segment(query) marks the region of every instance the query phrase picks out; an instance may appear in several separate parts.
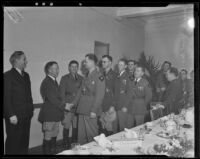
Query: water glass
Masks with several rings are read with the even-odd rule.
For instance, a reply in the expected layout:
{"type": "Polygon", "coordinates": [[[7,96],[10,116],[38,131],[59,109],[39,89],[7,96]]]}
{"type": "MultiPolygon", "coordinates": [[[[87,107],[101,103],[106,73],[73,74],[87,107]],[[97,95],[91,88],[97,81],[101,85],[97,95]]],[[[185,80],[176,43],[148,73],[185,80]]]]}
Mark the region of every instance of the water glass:
{"type": "Polygon", "coordinates": [[[80,144],[78,143],[73,143],[71,144],[71,148],[74,152],[78,153],[78,152],[80,148],[80,144]]]}
{"type": "Polygon", "coordinates": [[[140,140],[144,141],[145,134],[145,130],[142,128],[139,129],[139,135],[138,133],[139,139],[140,140]]]}

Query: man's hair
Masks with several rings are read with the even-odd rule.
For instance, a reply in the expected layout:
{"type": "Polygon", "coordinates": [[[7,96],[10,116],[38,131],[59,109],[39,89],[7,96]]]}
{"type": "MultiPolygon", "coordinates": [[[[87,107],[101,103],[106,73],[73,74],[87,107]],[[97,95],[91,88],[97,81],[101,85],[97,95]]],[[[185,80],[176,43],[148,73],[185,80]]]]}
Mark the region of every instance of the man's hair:
{"type": "Polygon", "coordinates": [[[171,66],[171,62],[167,61],[164,61],[163,65],[164,67],[164,64],[169,64],[170,68],[171,66]]]}
{"type": "Polygon", "coordinates": [[[125,58],[121,58],[120,60],[119,58],[119,62],[124,62],[124,63],[126,66],[128,62],[127,61],[125,58]]]}
{"type": "Polygon", "coordinates": [[[24,52],[22,51],[16,51],[11,55],[9,60],[12,66],[14,66],[16,59],[18,59],[22,56],[20,55],[24,55],[24,52]]]}
{"type": "Polygon", "coordinates": [[[140,64],[139,65],[138,63],[137,68],[141,68],[142,71],[145,72],[145,68],[140,64]]]}
{"type": "Polygon", "coordinates": [[[186,69],[181,69],[181,72],[185,72],[187,74],[188,73],[186,69]]]}
{"type": "Polygon", "coordinates": [[[98,63],[98,59],[96,55],[92,53],[88,53],[90,54],[86,54],[85,57],[87,57],[91,60],[94,61],[95,65],[96,64],[98,63]]]}
{"type": "Polygon", "coordinates": [[[136,61],[131,59],[127,61],[129,62],[127,63],[132,62],[133,62],[135,66],[136,62],[136,61]]]}
{"type": "Polygon", "coordinates": [[[177,77],[179,73],[177,68],[173,67],[171,67],[170,69],[169,67],[169,72],[173,74],[177,77]]]}
{"type": "Polygon", "coordinates": [[[109,55],[103,55],[102,58],[107,58],[111,63],[112,61],[112,57],[109,55]]]}
{"type": "Polygon", "coordinates": [[[51,62],[47,62],[44,68],[45,73],[48,74],[49,72],[50,67],[54,65],[55,64],[59,65],[58,64],[56,61],[49,61],[51,62]]]}
{"type": "Polygon", "coordinates": [[[76,64],[78,67],[79,65],[78,61],[74,60],[72,60],[70,61],[68,66],[70,67],[72,64],[76,64]]]}

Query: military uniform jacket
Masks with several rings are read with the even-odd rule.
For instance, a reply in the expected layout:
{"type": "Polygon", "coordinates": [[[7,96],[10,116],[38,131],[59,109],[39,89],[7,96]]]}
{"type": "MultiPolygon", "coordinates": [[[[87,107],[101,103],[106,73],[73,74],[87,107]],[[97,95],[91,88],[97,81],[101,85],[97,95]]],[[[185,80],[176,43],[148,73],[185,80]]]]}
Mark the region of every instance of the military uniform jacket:
{"type": "Polygon", "coordinates": [[[61,95],[63,102],[67,103],[71,103],[74,99],[78,91],[81,86],[81,85],[83,78],[82,76],[78,74],[76,75],[77,79],[76,80],[70,72],[69,74],[68,74],[64,76],[62,76],[60,83],[59,89],[60,88],[61,95]]]}
{"type": "Polygon", "coordinates": [[[132,114],[138,115],[142,114],[146,114],[148,110],[148,107],[147,107],[150,102],[152,98],[152,90],[150,86],[148,81],[144,78],[141,78],[140,80],[136,82],[134,79],[133,83],[132,81],[129,92],[129,97],[127,101],[128,104],[129,102],[130,109],[132,114]]]}
{"type": "Polygon", "coordinates": [[[128,104],[126,102],[128,99],[129,94],[130,80],[129,73],[126,71],[124,71],[121,76],[119,74],[117,77],[115,81],[115,88],[114,97],[113,106],[115,106],[116,110],[120,110],[124,107],[127,107],[125,108],[129,109],[128,104]]]}
{"type": "Polygon", "coordinates": [[[15,68],[12,68],[12,69],[4,73],[4,117],[8,119],[12,116],[15,115],[19,118],[28,117],[32,117],[33,115],[33,103],[31,89],[31,84],[29,74],[25,72],[22,73],[24,73],[23,77],[15,68]]]}
{"type": "Polygon", "coordinates": [[[173,113],[177,114],[178,113],[178,109],[181,108],[182,101],[183,97],[182,91],[182,87],[180,79],[176,79],[170,82],[168,87],[164,95],[164,105],[166,108],[165,107],[166,114],[173,113]]]}
{"type": "Polygon", "coordinates": [[[106,88],[105,89],[105,93],[102,105],[102,111],[106,112],[111,107],[113,103],[114,97],[115,86],[116,74],[112,69],[110,69],[107,74],[104,75],[105,80],[105,84],[106,88]]]}
{"type": "Polygon", "coordinates": [[[100,115],[102,111],[102,109],[101,107],[105,92],[105,80],[102,74],[96,69],[95,70],[88,74],[83,80],[81,87],[78,92],[77,95],[72,103],[78,106],[76,112],[79,114],[87,115],[89,116],[92,111],[98,115],[100,115]]]}
{"type": "Polygon", "coordinates": [[[51,77],[47,76],[46,77],[42,82],[40,90],[41,91],[41,95],[43,99],[44,102],[42,107],[40,111],[38,120],[41,122],[57,122],[61,121],[64,117],[64,112],[65,104],[62,100],[58,85],[55,82],[51,77]]]}

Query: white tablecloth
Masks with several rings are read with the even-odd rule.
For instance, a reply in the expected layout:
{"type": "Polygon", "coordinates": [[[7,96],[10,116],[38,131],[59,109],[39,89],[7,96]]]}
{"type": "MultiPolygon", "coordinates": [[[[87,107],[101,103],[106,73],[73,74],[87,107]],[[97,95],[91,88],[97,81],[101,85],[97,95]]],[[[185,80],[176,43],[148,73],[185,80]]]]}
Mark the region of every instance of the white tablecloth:
{"type": "MultiPolygon", "coordinates": [[[[143,149],[147,149],[155,144],[167,143],[168,139],[159,137],[156,134],[161,131],[163,131],[163,130],[160,126],[159,122],[159,118],[158,120],[152,121],[152,130],[149,134],[145,134],[145,137],[143,141],[141,141],[142,143],[142,147],[143,149]]],[[[88,152],[84,153],[86,152],[81,153],[89,154],[93,154],[98,155],[102,154],[103,150],[95,141],[82,145],[85,146],[89,147],[88,152]]],[[[111,155],[121,154],[126,155],[133,155],[137,153],[132,149],[128,149],[126,146],[123,151],[123,149],[122,149],[115,151],[112,152],[111,155]]],[[[194,139],[194,128],[186,129],[188,128],[182,128],[181,126],[180,134],[182,134],[185,132],[191,134],[190,138],[194,139]]],[[[112,140],[119,139],[122,137],[123,132],[118,132],[120,133],[117,133],[108,137],[107,138],[112,141],[112,140]]],[[[66,150],[58,154],[59,155],[63,155],[74,154],[74,151],[70,150],[66,150]]],[[[141,125],[133,128],[131,129],[138,132],[140,128],[144,126],[145,125],[141,125]]]]}

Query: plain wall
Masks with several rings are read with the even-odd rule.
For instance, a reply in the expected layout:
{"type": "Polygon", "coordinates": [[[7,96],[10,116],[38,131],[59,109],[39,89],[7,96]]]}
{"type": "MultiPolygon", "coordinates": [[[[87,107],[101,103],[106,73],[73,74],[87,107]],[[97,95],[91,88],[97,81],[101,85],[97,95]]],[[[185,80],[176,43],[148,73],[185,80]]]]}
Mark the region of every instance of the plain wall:
{"type": "MultiPolygon", "coordinates": [[[[109,17],[96,12],[88,8],[70,8],[72,7],[64,8],[60,7],[56,8],[43,8],[26,9],[20,11],[24,19],[19,23],[14,23],[9,19],[7,15],[4,15],[4,72],[10,69],[11,67],[8,61],[11,54],[16,50],[20,50],[24,51],[27,57],[28,61],[27,69],[26,70],[30,75],[32,86],[33,103],[41,103],[42,101],[39,90],[42,79],[45,77],[43,69],[46,62],[52,60],[57,61],[60,67],[60,74],[58,80],[59,81],[60,77],[68,72],[67,66],[70,60],[75,59],[80,62],[84,59],[85,54],[92,52],[94,52],[94,41],[99,41],[110,44],[110,55],[114,58],[114,65],[121,56],[138,57],[140,52],[144,51],[144,29],[136,24],[134,28],[125,25],[109,17]]],[[[35,109],[31,125],[30,142],[29,148],[42,144],[43,135],[41,129],[41,125],[37,120],[38,114],[40,109],[35,109]]],[[[58,139],[62,139],[62,126],[58,138],[58,139]]],[[[4,130],[4,141],[5,139],[5,128],[4,130]]]]}
{"type": "Polygon", "coordinates": [[[189,35],[186,30],[188,26],[187,25],[186,20],[183,19],[185,18],[180,16],[178,17],[173,17],[160,19],[153,22],[147,23],[146,27],[145,28],[145,43],[144,41],[145,47],[144,45],[146,55],[154,56],[155,60],[160,62],[160,64],[161,64],[166,60],[170,61],[174,67],[178,68],[179,70],[183,68],[187,69],[189,72],[194,69],[194,37],[192,33],[189,37],[189,35]]]}

